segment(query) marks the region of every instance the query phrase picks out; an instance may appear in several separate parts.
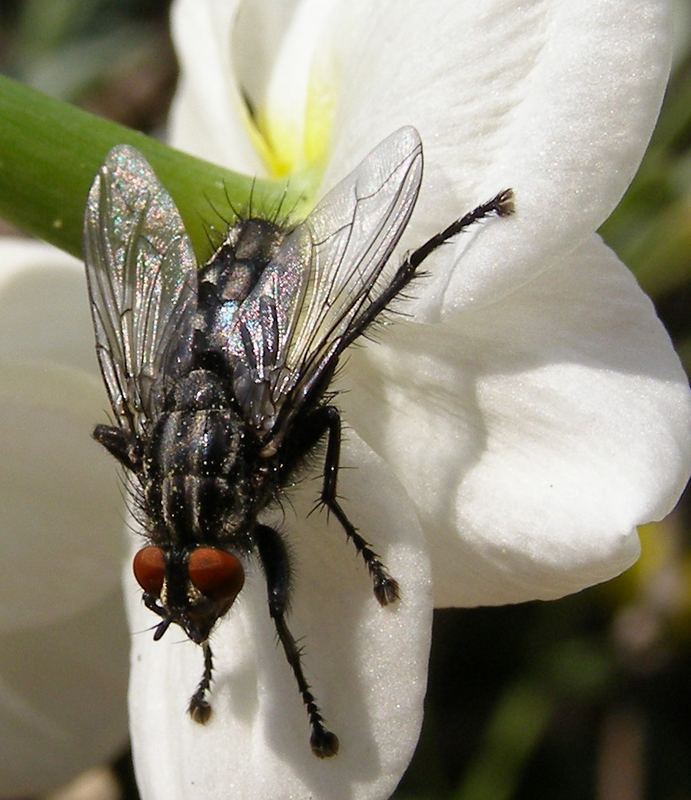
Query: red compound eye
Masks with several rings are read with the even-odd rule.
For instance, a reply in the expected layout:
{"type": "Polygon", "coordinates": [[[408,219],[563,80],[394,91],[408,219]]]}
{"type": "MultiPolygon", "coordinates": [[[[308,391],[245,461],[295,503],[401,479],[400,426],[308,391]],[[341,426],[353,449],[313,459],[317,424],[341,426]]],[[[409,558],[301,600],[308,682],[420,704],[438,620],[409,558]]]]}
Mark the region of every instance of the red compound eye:
{"type": "Polygon", "coordinates": [[[193,585],[206,596],[215,600],[227,600],[232,602],[244,585],[244,570],[238,558],[228,552],[214,548],[200,547],[190,553],[188,564],[188,572],[189,578],[193,585]]]}
{"type": "Polygon", "coordinates": [[[137,581],[144,591],[155,596],[159,596],[162,588],[165,576],[165,557],[163,552],[159,547],[151,546],[147,546],[137,552],[133,560],[133,571],[137,581]]]}

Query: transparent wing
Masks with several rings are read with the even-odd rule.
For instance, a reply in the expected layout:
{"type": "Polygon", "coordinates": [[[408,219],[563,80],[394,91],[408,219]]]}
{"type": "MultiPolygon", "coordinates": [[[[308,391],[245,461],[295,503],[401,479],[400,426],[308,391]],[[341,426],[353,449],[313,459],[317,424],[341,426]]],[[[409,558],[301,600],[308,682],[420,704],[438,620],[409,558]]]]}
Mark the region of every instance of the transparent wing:
{"type": "Polygon", "coordinates": [[[361,164],[322,199],[310,216],[287,237],[239,311],[229,335],[227,349],[234,366],[234,391],[250,422],[267,434],[274,426],[281,407],[288,398],[297,405],[342,350],[351,326],[388,284],[384,268],[408,222],[418,196],[422,175],[422,146],[416,129],[408,127],[398,130],[374,148],[361,164]]]}
{"type": "Polygon", "coordinates": [[[99,362],[117,423],[140,434],[156,411],[162,379],[179,364],[190,346],[192,317],[196,302],[196,260],[176,206],[141,154],[131,146],[121,145],[111,150],[95,178],[88,196],[85,214],[84,241],[87,280],[99,362]]]}

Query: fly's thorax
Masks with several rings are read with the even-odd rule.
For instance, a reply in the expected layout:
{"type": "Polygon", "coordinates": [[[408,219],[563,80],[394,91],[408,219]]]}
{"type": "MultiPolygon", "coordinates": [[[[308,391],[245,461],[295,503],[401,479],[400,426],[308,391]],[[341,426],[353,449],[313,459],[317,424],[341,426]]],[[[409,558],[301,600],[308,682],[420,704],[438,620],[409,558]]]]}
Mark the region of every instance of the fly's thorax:
{"type": "Polygon", "coordinates": [[[161,414],[153,429],[145,450],[144,464],[147,478],[165,477],[175,475],[186,475],[202,477],[241,477],[247,436],[246,425],[231,408],[212,408],[195,410],[175,410],[161,414]]]}
{"type": "Polygon", "coordinates": [[[229,402],[226,381],[216,372],[209,369],[199,368],[191,371],[182,379],[175,384],[172,393],[172,409],[183,412],[192,412],[228,408],[229,402]]]}
{"type": "Polygon", "coordinates": [[[175,389],[175,402],[173,410],[162,413],[156,421],[145,447],[142,478],[144,511],[150,520],[150,534],[156,542],[173,544],[177,546],[235,540],[241,546],[252,523],[251,491],[248,479],[248,434],[246,425],[237,412],[225,404],[221,378],[205,370],[195,370],[183,379],[175,389]]]}

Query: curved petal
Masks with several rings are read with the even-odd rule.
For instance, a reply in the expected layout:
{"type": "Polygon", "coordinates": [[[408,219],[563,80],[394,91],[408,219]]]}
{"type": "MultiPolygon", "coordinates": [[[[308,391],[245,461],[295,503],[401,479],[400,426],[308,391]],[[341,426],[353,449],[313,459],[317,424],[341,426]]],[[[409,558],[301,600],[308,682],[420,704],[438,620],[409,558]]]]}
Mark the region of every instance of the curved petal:
{"type": "MultiPolygon", "coordinates": [[[[305,670],[328,723],[340,738],[340,754],[324,763],[311,754],[306,713],[268,615],[265,584],[258,565],[253,565],[243,593],[212,639],[216,668],[212,697],[215,714],[204,729],[192,722],[185,713],[187,702],[201,675],[201,650],[171,631],[159,642],[152,642],[150,633],[134,636],[130,713],[138,782],[143,798],[203,798],[209,800],[237,795],[250,800],[257,798],[332,797],[367,798],[389,796],[413,752],[421,723],[431,622],[431,585],[426,550],[413,508],[382,462],[353,435],[344,451],[344,465],[359,468],[342,470],[339,487],[352,517],[376,547],[401,583],[402,600],[393,607],[381,608],[374,600],[368,575],[333,518],[327,525],[326,514],[307,516],[319,484],[309,480],[297,501],[297,519],[291,513],[283,526],[294,562],[294,592],[289,624],[304,648],[305,670]]],[[[152,625],[152,614],[143,609],[128,575],[126,592],[133,629],[143,631],[152,625]]]]}
{"type": "MultiPolygon", "coordinates": [[[[211,0],[176,0],[173,16],[173,36],[181,65],[181,80],[171,112],[170,139],[173,144],[208,160],[216,161],[233,169],[259,175],[269,172],[279,176],[311,164],[322,153],[326,135],[315,137],[313,127],[306,131],[307,115],[319,125],[319,135],[328,125],[331,116],[321,119],[324,80],[314,81],[312,53],[323,23],[329,15],[330,3],[326,0],[303,2],[292,0],[276,3],[211,0]],[[289,48],[285,54],[291,60],[285,84],[270,80],[272,74],[280,76],[284,70],[284,38],[300,41],[298,49],[289,48]]],[[[321,61],[322,73],[329,61],[321,61]]]]}
{"type": "MultiPolygon", "coordinates": [[[[50,364],[78,371],[93,380],[95,386],[100,379],[95,353],[93,331],[89,314],[83,263],[41,242],[3,237],[0,241],[2,256],[0,263],[0,359],[21,363],[29,362],[50,364]]],[[[104,391],[97,410],[101,412],[105,395],[104,391]]]]}
{"type": "MultiPolygon", "coordinates": [[[[266,93],[269,87],[269,81],[286,31],[290,28],[295,13],[305,6],[304,0],[283,0],[279,3],[267,2],[244,2],[239,5],[237,16],[233,25],[231,47],[234,67],[238,82],[247,98],[251,107],[255,109],[265,108],[267,104],[266,93]]],[[[329,0],[320,0],[325,6],[329,0]]]]}
{"type": "Polygon", "coordinates": [[[35,241],[4,239],[0,243],[0,450],[3,456],[0,468],[0,532],[3,557],[0,563],[0,728],[3,732],[0,792],[3,796],[30,796],[66,782],[80,771],[113,756],[126,740],[124,705],[128,636],[122,611],[118,580],[122,549],[122,506],[112,466],[89,437],[93,423],[103,416],[106,400],[97,371],[82,264],[35,241]]]}
{"type": "MultiPolygon", "coordinates": [[[[0,648],[0,729],[2,733],[2,771],[0,775],[0,797],[33,797],[62,785],[89,767],[107,762],[123,749],[127,741],[126,691],[129,638],[122,606],[120,586],[74,616],[65,616],[46,625],[3,633],[0,648]]],[[[60,603],[60,597],[44,598],[45,603],[60,603]]],[[[33,577],[29,582],[36,587],[33,577]]]]}
{"type": "Polygon", "coordinates": [[[688,436],[691,407],[686,377],[651,304],[628,271],[599,239],[595,239],[504,301],[460,314],[453,324],[421,327],[401,324],[387,332],[389,344],[354,353],[348,375],[358,390],[342,395],[346,417],[395,470],[414,499],[430,536],[437,605],[493,604],[557,597],[618,574],[635,560],[639,547],[634,526],[664,516],[674,505],[688,477],[691,459],[688,436]]]}
{"type": "Polygon", "coordinates": [[[172,34],[180,65],[180,77],[176,94],[170,112],[169,137],[171,144],[199,157],[234,170],[263,175],[264,170],[259,154],[251,138],[252,123],[234,72],[231,44],[232,28],[238,12],[239,0],[177,0],[172,9],[172,34]]]}
{"type": "MultiPolygon", "coordinates": [[[[322,167],[325,161],[330,160],[329,148],[334,110],[339,94],[339,84],[343,76],[338,74],[337,60],[330,44],[334,35],[334,9],[338,9],[338,0],[302,0],[293,14],[273,61],[270,79],[267,83],[262,111],[267,137],[273,149],[286,169],[292,171],[322,167]]],[[[329,190],[333,183],[324,188],[329,190]]]]}
{"type": "MultiPolygon", "coordinates": [[[[457,256],[464,250],[463,264],[455,271],[450,247],[427,264],[435,277],[422,287],[415,314],[434,318],[438,311],[493,301],[532,279],[561,253],[571,251],[603,222],[621,197],[641,159],[658,113],[669,65],[669,24],[666,4],[651,0],[638,2],[587,0],[568,3],[551,0],[530,5],[452,0],[432,4],[397,0],[373,4],[364,0],[335,3],[328,36],[322,27],[312,60],[316,68],[330,56],[338,83],[330,166],[323,184],[327,188],[354,167],[373,144],[401,125],[412,124],[419,128],[425,148],[426,173],[418,206],[401,249],[415,246],[465,211],[510,185],[516,190],[519,212],[509,224],[488,226],[481,236],[465,236],[455,246],[457,256]]],[[[283,96],[291,82],[305,83],[302,52],[314,48],[312,29],[307,25],[290,30],[275,77],[283,96]]]]}
{"type": "Polygon", "coordinates": [[[2,270],[0,274],[0,401],[3,410],[0,445],[3,456],[0,472],[0,528],[3,538],[2,574],[0,578],[0,631],[53,622],[87,608],[113,592],[118,580],[118,565],[122,556],[122,504],[113,466],[89,435],[95,422],[103,417],[106,399],[97,370],[81,263],[37,243],[10,240],[2,246],[2,270]],[[31,581],[25,578],[30,567],[31,581]]]}

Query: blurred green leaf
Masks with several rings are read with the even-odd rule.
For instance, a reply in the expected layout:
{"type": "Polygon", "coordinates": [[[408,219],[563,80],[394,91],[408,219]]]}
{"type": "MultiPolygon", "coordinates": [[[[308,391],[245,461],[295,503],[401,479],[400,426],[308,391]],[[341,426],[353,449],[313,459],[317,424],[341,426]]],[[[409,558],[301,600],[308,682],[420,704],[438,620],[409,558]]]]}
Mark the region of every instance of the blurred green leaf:
{"type": "Polygon", "coordinates": [[[73,102],[78,101],[89,88],[99,85],[104,73],[103,64],[109,64],[108,76],[121,72],[139,59],[142,63],[147,55],[156,52],[159,58],[162,45],[158,38],[156,29],[139,24],[121,24],[111,30],[67,42],[60,47],[45,53],[21,64],[19,76],[23,82],[52,96],[73,102]]]}
{"type": "Polygon", "coordinates": [[[652,141],[635,179],[619,206],[601,228],[602,235],[634,273],[645,291],[655,299],[689,285],[691,280],[691,155],[688,148],[691,127],[691,58],[680,66],[670,85],[652,141]]]}

